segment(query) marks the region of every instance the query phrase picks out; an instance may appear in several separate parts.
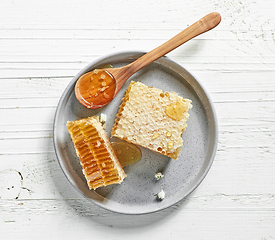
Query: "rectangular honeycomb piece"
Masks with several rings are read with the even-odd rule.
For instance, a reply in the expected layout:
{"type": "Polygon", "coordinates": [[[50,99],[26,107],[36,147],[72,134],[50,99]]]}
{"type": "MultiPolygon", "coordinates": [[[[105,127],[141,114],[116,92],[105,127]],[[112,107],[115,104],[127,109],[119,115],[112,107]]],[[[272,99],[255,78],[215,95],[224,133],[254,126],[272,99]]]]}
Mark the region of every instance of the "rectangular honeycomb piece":
{"type": "Polygon", "coordinates": [[[139,82],[134,82],[132,81],[129,86],[119,110],[111,134],[116,137],[141,146],[175,159],[180,155],[180,148],[183,144],[182,135],[187,125],[186,123],[189,117],[188,111],[192,108],[191,100],[182,98],[175,93],[165,92],[159,89],[148,86],[139,82]]]}
{"type": "Polygon", "coordinates": [[[126,176],[123,169],[116,156],[112,148],[107,135],[100,122],[98,117],[88,117],[90,118],[81,119],[74,121],[67,121],[67,127],[73,141],[76,151],[81,163],[83,169],[83,173],[85,176],[90,190],[91,189],[95,189],[99,187],[106,186],[112,184],[121,183],[126,176]]]}

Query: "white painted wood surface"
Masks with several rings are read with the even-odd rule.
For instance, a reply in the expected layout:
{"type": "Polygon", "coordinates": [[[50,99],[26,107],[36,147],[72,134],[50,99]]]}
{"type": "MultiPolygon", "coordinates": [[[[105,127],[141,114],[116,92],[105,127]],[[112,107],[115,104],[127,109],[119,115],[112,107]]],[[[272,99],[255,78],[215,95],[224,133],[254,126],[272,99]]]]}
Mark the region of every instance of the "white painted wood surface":
{"type": "Polygon", "coordinates": [[[183,239],[275,239],[275,62],[275,0],[141,0],[137,1],[85,0],[0,0],[0,7],[0,217],[0,239],[183,239]],[[186,199],[171,208],[153,214],[137,216],[116,214],[102,209],[90,203],[76,192],[66,179],[57,162],[52,143],[52,127],[55,110],[61,94],[74,75],[90,62],[105,54],[123,50],[150,50],[162,43],[204,15],[217,10],[222,16],[222,22],[216,29],[198,37],[172,52],[168,56],[181,64],[197,77],[210,94],[215,106],[219,122],[219,146],[213,166],[202,184],[186,199]]]}

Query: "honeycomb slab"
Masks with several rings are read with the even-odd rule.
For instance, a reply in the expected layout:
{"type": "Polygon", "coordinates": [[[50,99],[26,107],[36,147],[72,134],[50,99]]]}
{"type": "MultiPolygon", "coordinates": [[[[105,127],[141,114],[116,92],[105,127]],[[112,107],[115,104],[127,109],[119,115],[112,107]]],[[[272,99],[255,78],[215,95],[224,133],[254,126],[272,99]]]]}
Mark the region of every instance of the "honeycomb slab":
{"type": "Polygon", "coordinates": [[[188,111],[192,108],[192,101],[184,98],[175,93],[165,92],[159,89],[151,87],[139,82],[133,82],[132,80],[124,97],[115,121],[111,134],[116,137],[141,146],[175,159],[179,156],[181,148],[183,144],[182,135],[186,128],[189,115],[188,111]]]}
{"type": "Polygon", "coordinates": [[[83,170],[83,174],[85,175],[88,185],[90,189],[95,189],[99,187],[106,186],[112,184],[121,183],[126,176],[126,175],[111,146],[109,139],[100,122],[98,117],[88,117],[90,118],[81,119],[74,121],[67,121],[67,127],[73,141],[75,148],[77,154],[80,160],[83,170]]]}

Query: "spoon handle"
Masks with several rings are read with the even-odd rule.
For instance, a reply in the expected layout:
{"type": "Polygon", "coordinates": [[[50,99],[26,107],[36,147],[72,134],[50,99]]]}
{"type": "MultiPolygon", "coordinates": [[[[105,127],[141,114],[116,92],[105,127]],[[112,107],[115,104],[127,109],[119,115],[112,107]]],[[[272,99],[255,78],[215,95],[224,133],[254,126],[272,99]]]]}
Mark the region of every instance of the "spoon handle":
{"type": "Polygon", "coordinates": [[[116,80],[116,88],[114,96],[116,95],[128,78],[141,69],[146,66],[178,47],[184,43],[197,36],[212,29],[217,26],[221,22],[221,18],[220,14],[216,12],[212,12],[199,20],[169,40],[153,50],[147,53],[133,62],[123,67],[119,68],[107,69],[113,75],[116,80]]]}
{"type": "Polygon", "coordinates": [[[132,63],[127,66],[129,66],[128,70],[131,76],[134,73],[153,62],[178,47],[184,43],[197,36],[212,29],[217,26],[221,22],[221,18],[220,14],[216,12],[212,12],[199,20],[169,40],[153,50],[144,55],[132,63]]]}

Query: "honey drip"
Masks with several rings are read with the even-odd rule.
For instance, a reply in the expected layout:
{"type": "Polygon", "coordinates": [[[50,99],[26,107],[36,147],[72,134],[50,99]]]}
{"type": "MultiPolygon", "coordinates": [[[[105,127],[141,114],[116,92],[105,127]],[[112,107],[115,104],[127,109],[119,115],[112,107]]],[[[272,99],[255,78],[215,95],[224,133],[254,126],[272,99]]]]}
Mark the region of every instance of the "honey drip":
{"type": "Polygon", "coordinates": [[[184,102],[180,100],[177,102],[166,106],[165,111],[166,115],[171,118],[177,121],[179,121],[184,118],[184,115],[187,110],[188,112],[188,105],[184,102]]]}
{"type": "Polygon", "coordinates": [[[141,150],[136,146],[133,144],[126,142],[122,142],[122,141],[120,142],[112,142],[111,144],[118,159],[123,167],[131,165],[137,162],[141,159],[142,153],[141,155],[141,150]]]}
{"type": "Polygon", "coordinates": [[[103,102],[104,103],[111,101],[114,95],[116,86],[115,80],[114,78],[111,74],[104,70],[98,69],[95,70],[87,73],[81,76],[77,82],[75,88],[76,96],[81,96],[81,99],[79,99],[80,103],[88,108],[93,108],[93,106],[101,106],[103,102]]]}

